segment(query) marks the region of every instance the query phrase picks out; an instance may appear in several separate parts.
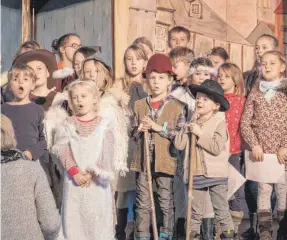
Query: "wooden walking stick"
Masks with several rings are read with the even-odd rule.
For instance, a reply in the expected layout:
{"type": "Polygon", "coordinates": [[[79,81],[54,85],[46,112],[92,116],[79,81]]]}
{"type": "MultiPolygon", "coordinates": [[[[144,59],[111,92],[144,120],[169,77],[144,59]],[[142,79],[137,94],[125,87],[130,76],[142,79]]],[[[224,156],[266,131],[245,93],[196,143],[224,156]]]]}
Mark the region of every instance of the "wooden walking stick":
{"type": "MultiPolygon", "coordinates": [[[[192,204],[192,200],[193,180],[193,175],[196,168],[196,157],[197,159],[196,150],[196,137],[195,135],[191,133],[191,137],[189,137],[191,149],[191,153],[189,165],[189,175],[188,194],[187,218],[186,229],[186,240],[190,240],[191,230],[191,224],[192,204]]],[[[196,109],[192,119],[192,123],[196,121],[197,114],[196,109]]]]}
{"type": "Polygon", "coordinates": [[[153,193],[152,179],[151,172],[151,168],[150,164],[151,164],[150,158],[149,141],[148,131],[144,132],[145,147],[146,157],[146,167],[147,175],[149,190],[150,199],[151,209],[152,224],[153,230],[153,238],[154,240],[158,240],[158,232],[156,218],[155,207],[153,193]]]}

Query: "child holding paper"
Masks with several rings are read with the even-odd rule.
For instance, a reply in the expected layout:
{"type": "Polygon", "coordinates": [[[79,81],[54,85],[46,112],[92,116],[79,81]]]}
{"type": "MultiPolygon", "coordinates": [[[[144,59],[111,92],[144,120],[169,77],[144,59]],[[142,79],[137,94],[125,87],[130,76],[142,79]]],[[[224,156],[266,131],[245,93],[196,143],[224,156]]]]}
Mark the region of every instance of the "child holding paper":
{"type": "MultiPolygon", "coordinates": [[[[244,139],[251,149],[253,157],[255,161],[264,161],[264,154],[276,154],[280,164],[287,164],[287,127],[286,123],[287,117],[287,87],[286,80],[283,79],[286,68],[286,62],[284,56],[279,51],[267,51],[262,57],[261,66],[262,64],[262,73],[263,79],[256,84],[252,89],[245,106],[241,121],[241,131],[244,139]]],[[[273,185],[266,183],[259,183],[258,211],[260,239],[272,239],[272,216],[270,199],[272,191],[273,185]]],[[[286,203],[287,179],[287,175],[285,170],[285,183],[281,184],[275,184],[275,188],[278,202],[278,216],[279,226],[277,239],[286,239],[287,234],[286,203]]]]}

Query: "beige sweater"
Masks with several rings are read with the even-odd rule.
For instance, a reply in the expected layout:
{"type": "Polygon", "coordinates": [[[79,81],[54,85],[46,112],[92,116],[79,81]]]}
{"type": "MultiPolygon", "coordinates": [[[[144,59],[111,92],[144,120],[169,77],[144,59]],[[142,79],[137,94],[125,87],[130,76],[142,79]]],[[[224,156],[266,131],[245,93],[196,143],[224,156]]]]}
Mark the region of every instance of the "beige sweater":
{"type": "MultiPolygon", "coordinates": [[[[197,156],[196,163],[196,167],[194,175],[203,175],[207,177],[228,177],[228,170],[229,148],[229,140],[227,128],[225,120],[222,117],[222,113],[218,113],[213,116],[207,121],[201,124],[202,129],[204,133],[200,138],[197,138],[196,149],[197,156]]],[[[175,146],[178,150],[182,150],[186,148],[186,154],[188,154],[187,162],[184,163],[184,173],[185,177],[188,176],[188,171],[189,159],[191,151],[189,142],[191,135],[184,129],[175,137],[175,146]]]]}

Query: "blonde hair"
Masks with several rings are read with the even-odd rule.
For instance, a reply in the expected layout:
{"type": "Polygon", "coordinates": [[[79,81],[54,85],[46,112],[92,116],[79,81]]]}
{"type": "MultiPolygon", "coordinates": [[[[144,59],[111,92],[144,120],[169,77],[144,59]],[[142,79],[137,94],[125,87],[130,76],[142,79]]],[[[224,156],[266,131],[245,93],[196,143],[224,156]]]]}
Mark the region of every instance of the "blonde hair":
{"type": "Polygon", "coordinates": [[[143,45],[141,44],[148,46],[149,48],[152,52],[154,51],[153,46],[150,40],[147,39],[149,38],[144,37],[140,37],[136,39],[135,39],[133,43],[131,44],[134,45],[143,45]]]}
{"type": "Polygon", "coordinates": [[[33,69],[26,64],[14,64],[10,70],[9,69],[8,76],[8,83],[16,77],[17,78],[21,72],[23,72],[25,77],[31,78],[34,83],[36,82],[36,78],[37,78],[35,73],[33,69]]]}
{"type": "Polygon", "coordinates": [[[75,110],[72,101],[72,92],[76,86],[87,87],[90,89],[93,95],[95,101],[94,104],[94,111],[97,112],[98,110],[98,104],[100,100],[100,94],[98,89],[94,81],[90,80],[76,80],[72,82],[67,86],[68,98],[68,103],[69,107],[73,113],[74,114],[75,114],[75,110]]]}
{"type": "Polygon", "coordinates": [[[245,96],[245,88],[243,76],[242,72],[239,67],[235,64],[231,63],[223,63],[219,68],[219,70],[221,70],[226,74],[231,77],[235,85],[235,89],[234,94],[240,96],[245,96]]]}
{"type": "Polygon", "coordinates": [[[179,61],[182,61],[187,64],[190,65],[191,63],[195,58],[194,51],[186,47],[182,47],[180,46],[171,50],[169,54],[170,59],[174,65],[176,63],[179,61]]]}
{"type": "Polygon", "coordinates": [[[263,54],[262,58],[266,55],[272,55],[277,56],[279,60],[285,67],[285,71],[281,73],[281,77],[286,75],[286,69],[287,65],[285,57],[282,53],[282,52],[275,50],[270,50],[272,51],[268,51],[263,54]]]}
{"type": "Polygon", "coordinates": [[[11,120],[7,117],[5,115],[1,114],[1,150],[10,150],[8,149],[16,148],[17,142],[15,138],[15,135],[13,127],[11,120]]]}
{"type": "Polygon", "coordinates": [[[114,83],[111,69],[110,69],[100,61],[94,58],[89,58],[85,60],[84,61],[82,66],[83,72],[84,70],[85,64],[89,61],[93,61],[95,66],[97,70],[97,79],[98,79],[104,83],[104,85],[99,89],[102,91],[106,91],[112,87],[113,83],[114,83]]]}
{"type": "Polygon", "coordinates": [[[123,86],[123,90],[124,92],[128,92],[131,86],[132,82],[130,75],[130,74],[127,69],[126,60],[127,55],[129,51],[133,51],[138,59],[142,59],[147,62],[148,61],[148,57],[146,53],[143,48],[139,45],[130,45],[126,50],[124,54],[124,59],[125,75],[123,79],[122,77],[123,86]]]}

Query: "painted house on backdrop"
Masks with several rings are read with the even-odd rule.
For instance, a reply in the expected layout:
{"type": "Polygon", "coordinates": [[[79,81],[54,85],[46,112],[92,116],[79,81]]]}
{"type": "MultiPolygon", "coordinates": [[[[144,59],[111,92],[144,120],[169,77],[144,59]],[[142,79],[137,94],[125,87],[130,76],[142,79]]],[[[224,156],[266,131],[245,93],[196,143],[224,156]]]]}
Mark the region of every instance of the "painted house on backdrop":
{"type": "Polygon", "coordinates": [[[122,39],[120,43],[116,43],[116,72],[120,75],[120,64],[117,59],[121,59],[123,52],[127,45],[133,42],[134,39],[141,36],[145,36],[151,39],[157,52],[167,53],[169,50],[167,42],[168,32],[172,27],[181,25],[189,29],[191,33],[191,40],[188,46],[193,49],[197,55],[205,55],[207,51],[216,46],[223,46],[228,52],[232,61],[239,65],[243,71],[251,69],[254,62],[254,45],[257,38],[261,35],[265,33],[281,37],[276,29],[278,23],[277,14],[275,11],[279,4],[283,4],[283,0],[181,0],[148,0],[144,1],[138,0],[121,0],[121,9],[122,13],[115,11],[115,29],[121,29],[121,33],[115,35],[115,39],[122,39]],[[122,26],[128,26],[127,30],[122,26]]]}
{"type": "Polygon", "coordinates": [[[285,54],[286,59],[287,57],[287,4],[286,0],[282,0],[274,12],[276,16],[276,20],[275,33],[279,40],[279,46],[282,52],[283,50],[285,54]]]}

